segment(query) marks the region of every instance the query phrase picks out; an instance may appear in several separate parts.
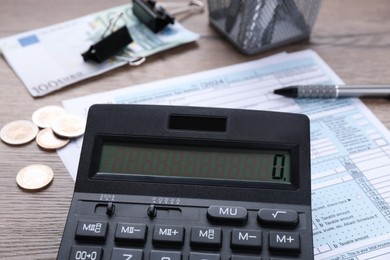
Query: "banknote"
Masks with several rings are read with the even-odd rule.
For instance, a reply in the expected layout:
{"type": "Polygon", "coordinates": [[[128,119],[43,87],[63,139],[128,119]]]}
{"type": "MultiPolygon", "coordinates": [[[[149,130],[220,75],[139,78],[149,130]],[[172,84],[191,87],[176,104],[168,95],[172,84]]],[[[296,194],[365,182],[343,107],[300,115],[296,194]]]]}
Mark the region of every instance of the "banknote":
{"type": "Polygon", "coordinates": [[[132,4],[126,4],[65,22],[0,39],[0,52],[33,97],[42,96],[84,79],[92,77],[127,64],[133,60],[137,60],[141,57],[145,57],[198,39],[199,35],[190,31],[177,22],[169,25],[163,30],[156,34],[152,32],[132,14],[132,4]],[[133,40],[126,48],[124,52],[102,63],[85,62],[80,54],[88,50],[90,46],[103,38],[107,28],[113,31],[124,26],[127,27],[133,40]]]}

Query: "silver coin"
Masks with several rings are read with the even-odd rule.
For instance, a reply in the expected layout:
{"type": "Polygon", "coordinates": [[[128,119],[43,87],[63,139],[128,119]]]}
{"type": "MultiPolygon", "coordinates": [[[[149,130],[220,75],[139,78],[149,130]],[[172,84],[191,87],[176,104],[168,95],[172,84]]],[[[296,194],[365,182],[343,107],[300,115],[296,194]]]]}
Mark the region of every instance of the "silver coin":
{"type": "Polygon", "coordinates": [[[20,170],[16,177],[16,181],[19,186],[24,189],[29,190],[36,190],[41,189],[48,185],[52,181],[54,176],[53,172],[51,168],[45,165],[39,164],[32,164],[20,170]]]}
{"type": "Polygon", "coordinates": [[[69,143],[69,138],[61,138],[55,135],[52,130],[51,128],[46,128],[41,130],[38,134],[36,138],[36,141],[39,146],[44,149],[58,149],[62,147],[63,147],[69,143]]]}
{"type": "Polygon", "coordinates": [[[82,118],[78,116],[69,114],[67,114],[57,119],[53,122],[52,129],[54,133],[62,137],[66,137],[71,138],[80,136],[84,134],[86,123],[85,119],[82,118]]]}
{"type": "Polygon", "coordinates": [[[32,115],[32,120],[38,127],[42,128],[46,128],[51,127],[54,121],[55,120],[60,117],[66,114],[66,112],[63,107],[58,106],[50,105],[52,106],[48,106],[42,107],[36,110],[32,115]]]}
{"type": "Polygon", "coordinates": [[[7,124],[1,129],[0,134],[1,139],[6,143],[13,145],[18,145],[27,143],[33,140],[36,136],[39,130],[37,126],[33,123],[31,121],[25,120],[17,120],[7,124]]]}

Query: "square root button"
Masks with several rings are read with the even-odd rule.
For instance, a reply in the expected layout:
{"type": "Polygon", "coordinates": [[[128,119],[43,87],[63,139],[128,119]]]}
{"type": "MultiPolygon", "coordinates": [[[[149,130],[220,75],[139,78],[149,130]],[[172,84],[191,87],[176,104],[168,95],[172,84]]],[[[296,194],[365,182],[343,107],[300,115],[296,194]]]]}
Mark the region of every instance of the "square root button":
{"type": "Polygon", "coordinates": [[[271,209],[263,208],[265,209],[260,209],[258,213],[258,220],[261,224],[282,226],[295,227],[299,224],[299,217],[297,212],[293,210],[277,209],[271,209]]]}

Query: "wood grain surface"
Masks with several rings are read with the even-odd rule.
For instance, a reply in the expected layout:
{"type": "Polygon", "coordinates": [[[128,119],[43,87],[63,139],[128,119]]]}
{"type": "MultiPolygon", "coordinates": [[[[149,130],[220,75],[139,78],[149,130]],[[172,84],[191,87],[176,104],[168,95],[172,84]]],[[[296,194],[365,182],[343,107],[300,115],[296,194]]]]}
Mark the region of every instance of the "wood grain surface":
{"type": "MultiPolygon", "coordinates": [[[[149,58],[146,63],[137,68],[123,67],[94,78],[83,81],[41,98],[32,98],[4,59],[0,58],[0,127],[11,121],[18,119],[30,119],[33,111],[45,105],[62,105],[60,101],[90,94],[187,74],[261,58],[280,51],[315,50],[347,84],[390,84],[390,0],[328,0],[323,2],[310,40],[294,44],[254,56],[246,56],[239,53],[226,41],[209,26],[207,12],[179,20],[184,26],[200,34],[200,39],[195,43],[184,45],[149,58]]],[[[57,154],[39,149],[35,142],[20,146],[11,146],[0,141],[0,259],[55,259],[56,257],[73,191],[74,183],[57,154]],[[28,192],[19,188],[15,181],[16,175],[21,168],[34,163],[41,163],[50,166],[55,174],[54,180],[48,188],[38,192],[28,192]]],[[[61,22],[129,2],[124,0],[85,0],[81,1],[71,0],[0,0],[0,38],[15,34],[61,22]]],[[[390,130],[390,100],[385,98],[363,100],[386,127],[390,130]]],[[[183,4],[184,0],[165,1],[168,7],[183,4]]]]}

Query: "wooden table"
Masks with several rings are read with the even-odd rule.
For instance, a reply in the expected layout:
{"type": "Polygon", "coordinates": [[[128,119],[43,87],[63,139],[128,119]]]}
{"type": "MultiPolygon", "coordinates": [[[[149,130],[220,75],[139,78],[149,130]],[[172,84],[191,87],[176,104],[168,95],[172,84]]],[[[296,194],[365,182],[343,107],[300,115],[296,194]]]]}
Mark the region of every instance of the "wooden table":
{"type": "MultiPolygon", "coordinates": [[[[149,58],[145,64],[138,68],[123,67],[92,79],[86,80],[41,98],[32,98],[13,71],[3,59],[0,60],[0,127],[11,121],[18,119],[30,119],[33,111],[45,105],[60,105],[62,100],[76,97],[196,72],[260,58],[282,51],[296,51],[310,48],[316,51],[345,82],[351,84],[390,84],[390,3],[386,0],[342,0],[340,1],[323,1],[317,21],[310,40],[249,57],[239,53],[209,26],[207,13],[190,17],[181,21],[184,26],[200,34],[200,39],[196,42],[167,51],[149,58]]],[[[56,152],[50,152],[39,149],[35,142],[20,146],[10,146],[0,141],[0,259],[54,259],[57,253],[73,191],[74,183],[56,152]],[[15,182],[16,175],[21,168],[34,163],[41,163],[50,166],[55,174],[54,182],[47,188],[38,192],[30,192],[20,189],[15,182]]],[[[3,37],[65,21],[128,2],[123,0],[99,1],[86,0],[82,1],[38,0],[1,0],[0,5],[0,37],[3,37]]],[[[363,101],[390,130],[390,103],[388,99],[364,99],[363,101]]]]}

